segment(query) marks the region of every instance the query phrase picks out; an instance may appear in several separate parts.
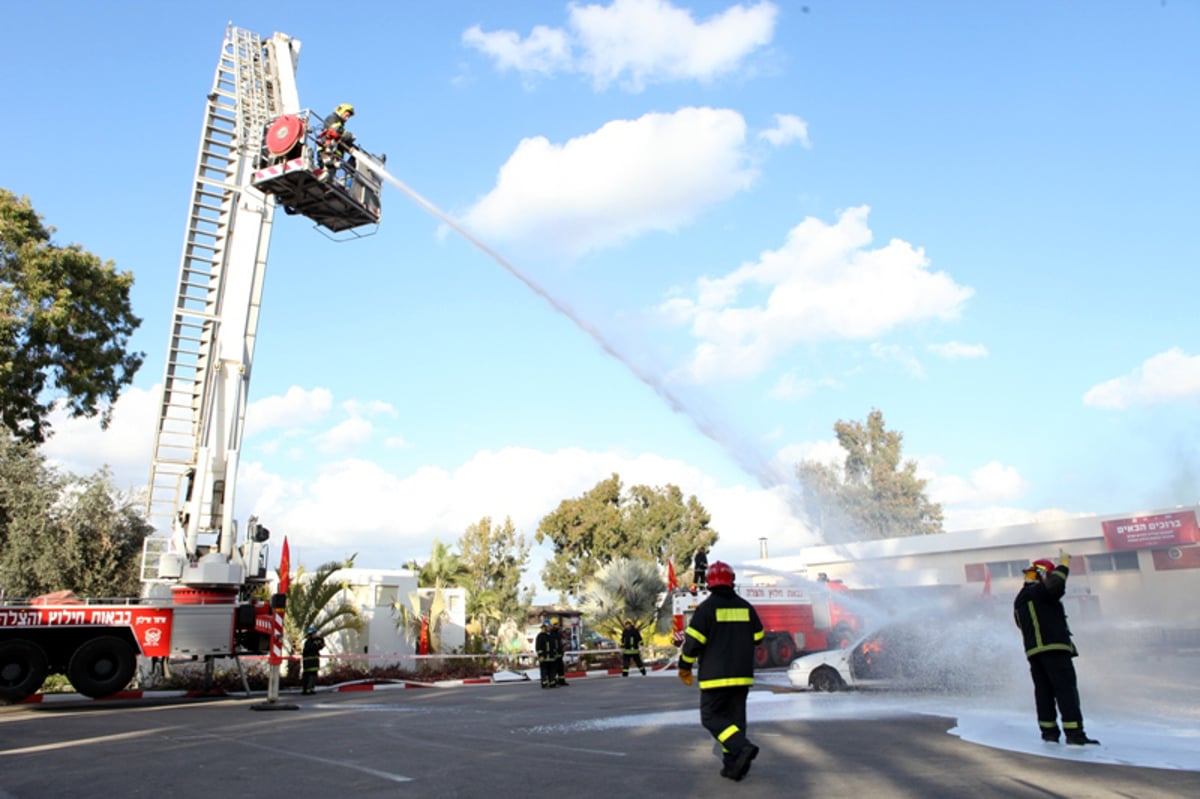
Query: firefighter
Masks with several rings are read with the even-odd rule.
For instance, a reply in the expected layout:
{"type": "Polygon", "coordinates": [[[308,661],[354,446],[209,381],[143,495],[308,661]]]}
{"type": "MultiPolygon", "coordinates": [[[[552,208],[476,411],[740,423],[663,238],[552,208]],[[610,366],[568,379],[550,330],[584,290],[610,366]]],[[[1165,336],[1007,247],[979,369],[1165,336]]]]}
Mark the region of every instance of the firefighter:
{"type": "Polygon", "coordinates": [[[1057,566],[1050,560],[1037,560],[1023,570],[1024,584],[1014,600],[1014,618],[1023,635],[1025,652],[1028,659],[1035,693],[1035,704],[1041,736],[1044,741],[1058,743],[1060,735],[1058,720],[1060,714],[1067,745],[1099,744],[1097,740],[1088,737],[1084,729],[1073,659],[1077,654],[1061,600],[1065,592],[1069,569],[1069,555],[1062,553],[1057,566]]]}
{"type": "MultiPolygon", "coordinates": [[[[320,161],[325,170],[322,180],[331,181],[346,155],[347,150],[355,144],[355,135],[345,129],[345,124],[355,113],[353,105],[343,103],[337,106],[333,112],[324,119],[324,129],[318,137],[319,155],[320,161]]],[[[355,167],[355,161],[352,156],[346,163],[352,171],[355,167]]]]}
{"type": "Polygon", "coordinates": [[[535,639],[535,649],[538,658],[541,686],[544,689],[556,687],[556,665],[554,657],[554,650],[552,643],[551,622],[546,619],[541,622],[540,630],[535,639]]]}
{"type": "Polygon", "coordinates": [[[556,686],[567,686],[568,684],[565,678],[565,672],[563,632],[560,626],[560,620],[555,616],[551,621],[551,633],[554,663],[554,681],[556,686]]]}
{"type": "Polygon", "coordinates": [[[753,606],[734,592],[734,571],[728,564],[716,560],[707,570],[705,579],[711,594],[697,606],[687,629],[679,657],[678,676],[684,684],[690,686],[694,683],[693,666],[699,660],[699,678],[701,723],[717,741],[723,753],[722,776],[739,782],[746,774],[760,749],[747,738],[746,703],[749,689],[753,682],[755,646],[765,638],[763,625],[753,606]]]}
{"type": "Polygon", "coordinates": [[[693,586],[704,587],[706,582],[706,575],[708,567],[707,555],[705,547],[701,546],[697,551],[694,558],[693,586]]]}
{"type": "Polygon", "coordinates": [[[636,663],[642,675],[646,676],[646,670],[640,652],[642,638],[632,619],[626,619],[621,637],[622,661],[622,677],[629,677],[630,662],[636,663]]]}
{"type": "Polygon", "coordinates": [[[306,628],[306,635],[302,650],[302,694],[308,695],[315,694],[315,689],[319,668],[320,652],[325,648],[325,642],[322,636],[318,634],[316,627],[311,625],[306,628]]]}

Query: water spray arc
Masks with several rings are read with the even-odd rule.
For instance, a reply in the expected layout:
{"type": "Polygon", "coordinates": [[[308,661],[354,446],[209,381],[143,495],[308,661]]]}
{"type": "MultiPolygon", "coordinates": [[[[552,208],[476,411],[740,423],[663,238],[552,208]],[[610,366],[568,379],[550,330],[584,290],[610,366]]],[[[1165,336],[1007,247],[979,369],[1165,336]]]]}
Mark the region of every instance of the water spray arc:
{"type": "MultiPolygon", "coordinates": [[[[785,476],[767,459],[738,446],[725,431],[706,421],[690,407],[683,397],[669,386],[658,376],[640,366],[630,357],[624,353],[593,324],[584,319],[567,304],[551,294],[499,253],[480,240],[460,224],[402,181],[392,175],[370,154],[355,149],[354,156],[369,169],[400,190],[426,211],[453,230],[515,277],[588,336],[606,353],[622,364],[641,382],[657,394],[672,411],[687,418],[697,430],[731,456],[738,465],[757,480],[761,487],[769,489],[790,488],[785,476]]],[[[789,504],[801,519],[799,496],[789,497],[789,504]]]]}

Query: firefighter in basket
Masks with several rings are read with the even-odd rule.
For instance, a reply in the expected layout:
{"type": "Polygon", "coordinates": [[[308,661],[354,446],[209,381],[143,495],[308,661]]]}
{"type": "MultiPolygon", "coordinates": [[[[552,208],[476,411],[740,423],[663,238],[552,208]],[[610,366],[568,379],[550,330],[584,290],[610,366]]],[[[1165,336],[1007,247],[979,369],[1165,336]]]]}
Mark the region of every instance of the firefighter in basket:
{"type": "Polygon", "coordinates": [[[344,127],[355,112],[352,105],[343,103],[337,106],[333,112],[325,118],[323,131],[318,136],[318,150],[320,162],[325,171],[322,179],[328,182],[333,180],[335,174],[342,166],[343,160],[351,173],[356,167],[355,159],[351,156],[345,161],[349,148],[355,146],[355,136],[344,127]]]}

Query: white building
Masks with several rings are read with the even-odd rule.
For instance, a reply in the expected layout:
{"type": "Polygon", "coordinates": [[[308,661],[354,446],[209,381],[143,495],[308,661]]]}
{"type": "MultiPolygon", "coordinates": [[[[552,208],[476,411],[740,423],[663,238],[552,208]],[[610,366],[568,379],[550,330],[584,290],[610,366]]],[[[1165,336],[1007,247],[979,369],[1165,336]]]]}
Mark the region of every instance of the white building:
{"type": "MultiPolygon", "coordinates": [[[[417,639],[403,628],[398,608],[403,607],[412,613],[415,600],[423,613],[428,613],[436,589],[418,587],[416,572],[404,569],[390,570],[351,568],[338,570],[330,578],[331,582],[345,583],[342,600],[356,608],[364,625],[360,631],[342,631],[328,639],[328,654],[352,656],[368,667],[395,665],[410,667],[415,661],[410,657],[417,652],[417,639]]],[[[465,620],[466,589],[460,588],[442,588],[446,616],[440,628],[442,655],[462,649],[466,639],[465,620]]]]}
{"type": "Polygon", "coordinates": [[[763,575],[793,573],[814,581],[822,574],[842,581],[854,591],[875,592],[894,588],[980,595],[987,583],[994,598],[1014,598],[1022,582],[1022,568],[1037,558],[1057,559],[1062,551],[1071,555],[1067,603],[1072,622],[1139,625],[1146,635],[1162,639],[1183,638],[1200,640],[1200,612],[1196,609],[1200,590],[1200,534],[1196,505],[1128,514],[1063,519],[1021,525],[806,548],[796,557],[768,558],[751,562],[751,572],[761,569],[763,575]]]}

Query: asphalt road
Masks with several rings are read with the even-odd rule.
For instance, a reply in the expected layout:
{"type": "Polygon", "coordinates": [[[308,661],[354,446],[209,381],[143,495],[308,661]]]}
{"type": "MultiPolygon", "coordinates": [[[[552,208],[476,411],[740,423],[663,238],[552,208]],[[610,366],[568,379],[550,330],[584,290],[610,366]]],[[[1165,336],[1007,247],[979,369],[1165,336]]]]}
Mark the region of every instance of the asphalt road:
{"type": "Polygon", "coordinates": [[[339,799],[353,797],[706,797],[966,797],[1200,797],[1200,773],[1052,760],[977,746],[947,734],[954,720],[915,714],[878,720],[756,721],[751,713],[751,737],[763,749],[750,774],[740,784],[721,778],[711,739],[698,723],[697,694],[669,676],[588,678],[549,692],[532,683],[284,696],[298,710],[254,711],[263,699],[83,702],[0,708],[0,799],[167,797],[288,797],[292,799],[339,799]]]}

